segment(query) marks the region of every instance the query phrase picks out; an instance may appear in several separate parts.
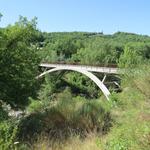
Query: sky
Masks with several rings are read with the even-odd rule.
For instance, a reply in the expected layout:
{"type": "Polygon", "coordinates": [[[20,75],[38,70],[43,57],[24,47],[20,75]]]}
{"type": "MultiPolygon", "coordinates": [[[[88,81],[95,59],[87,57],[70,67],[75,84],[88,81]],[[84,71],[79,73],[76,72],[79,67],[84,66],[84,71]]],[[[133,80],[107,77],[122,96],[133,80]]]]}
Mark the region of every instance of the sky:
{"type": "Polygon", "coordinates": [[[29,19],[32,19],[35,15],[38,19],[38,27],[41,31],[52,32],[60,32],[79,31],[98,32],[102,32],[106,34],[111,34],[119,31],[135,33],[147,35],[150,35],[150,0],[0,0],[0,11],[3,15],[0,23],[0,27],[4,27],[17,21],[20,15],[25,16],[29,19]]]}

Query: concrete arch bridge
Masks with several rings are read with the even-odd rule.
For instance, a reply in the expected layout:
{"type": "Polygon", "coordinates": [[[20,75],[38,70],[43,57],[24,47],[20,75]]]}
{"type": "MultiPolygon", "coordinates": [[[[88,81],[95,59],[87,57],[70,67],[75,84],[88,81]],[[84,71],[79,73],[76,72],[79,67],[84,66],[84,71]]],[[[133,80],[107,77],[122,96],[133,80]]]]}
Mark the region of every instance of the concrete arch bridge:
{"type": "MultiPolygon", "coordinates": [[[[36,77],[39,78],[40,78],[47,74],[58,71],[65,70],[69,70],[78,72],[83,74],[89,78],[98,86],[105,96],[108,101],[109,99],[110,91],[108,89],[105,85],[104,82],[106,78],[106,77],[108,74],[112,74],[113,75],[118,74],[118,68],[114,67],[106,67],[96,66],[84,65],[80,65],[64,64],[54,64],[46,63],[42,63],[38,66],[46,69],[45,70],[45,71],[38,76],[36,77]],[[103,73],[104,75],[103,79],[101,81],[95,74],[94,76],[93,72],[103,73]]],[[[115,83],[116,85],[119,83],[115,83]]]]}

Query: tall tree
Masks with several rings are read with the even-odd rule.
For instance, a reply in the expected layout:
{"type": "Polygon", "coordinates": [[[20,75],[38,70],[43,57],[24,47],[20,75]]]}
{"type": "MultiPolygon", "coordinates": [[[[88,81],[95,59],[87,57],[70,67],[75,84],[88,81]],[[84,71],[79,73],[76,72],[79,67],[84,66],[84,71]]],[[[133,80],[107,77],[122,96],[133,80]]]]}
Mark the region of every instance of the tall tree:
{"type": "Polygon", "coordinates": [[[19,21],[14,24],[16,25],[10,26],[12,25],[9,26],[3,31],[1,43],[3,42],[3,47],[2,44],[1,44],[0,51],[0,99],[9,103],[13,106],[23,106],[28,103],[28,98],[29,96],[33,96],[35,94],[36,84],[35,76],[37,75],[37,71],[38,63],[39,60],[37,56],[36,41],[38,37],[38,31],[36,28],[36,20],[29,21],[25,18],[24,17],[20,17],[19,21]]]}

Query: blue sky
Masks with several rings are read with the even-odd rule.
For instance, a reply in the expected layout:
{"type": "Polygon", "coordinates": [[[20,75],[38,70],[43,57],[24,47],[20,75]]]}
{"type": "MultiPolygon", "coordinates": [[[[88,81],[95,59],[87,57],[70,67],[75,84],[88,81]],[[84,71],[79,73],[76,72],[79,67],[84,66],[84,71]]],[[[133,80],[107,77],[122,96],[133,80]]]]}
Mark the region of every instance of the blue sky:
{"type": "Polygon", "coordinates": [[[34,16],[38,17],[38,28],[43,31],[53,32],[58,31],[80,31],[99,32],[103,31],[104,33],[109,34],[119,31],[129,32],[143,34],[150,35],[150,0],[0,0],[0,11],[3,15],[3,18],[1,19],[0,26],[4,27],[9,24],[13,24],[14,22],[18,20],[19,15],[25,16],[30,19],[34,17],[34,16]]]}

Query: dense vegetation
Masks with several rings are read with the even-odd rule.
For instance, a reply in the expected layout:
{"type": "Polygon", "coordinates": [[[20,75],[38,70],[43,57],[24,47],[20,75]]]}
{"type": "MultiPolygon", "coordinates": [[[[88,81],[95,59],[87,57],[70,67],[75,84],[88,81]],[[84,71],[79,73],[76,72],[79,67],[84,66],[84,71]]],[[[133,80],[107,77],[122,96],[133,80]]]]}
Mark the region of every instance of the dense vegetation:
{"type": "MultiPolygon", "coordinates": [[[[150,71],[150,37],[148,36],[134,34],[130,33],[118,32],[112,35],[105,35],[101,33],[75,32],[47,33],[39,31],[36,26],[37,22],[36,18],[30,21],[24,17],[20,17],[18,22],[5,28],[0,28],[0,149],[24,149],[52,149],[70,149],[77,144],[76,149],[95,149],[124,150],[131,149],[148,150],[150,147],[150,96],[149,92],[150,86],[150,81],[149,77],[150,71]],[[121,68],[126,68],[126,73],[119,76],[107,76],[105,83],[112,93],[108,103],[103,95],[95,84],[86,77],[76,72],[64,71],[53,73],[40,80],[36,80],[36,76],[41,72],[37,65],[41,62],[62,63],[72,63],[96,65],[107,65],[111,64],[116,65],[121,68]],[[121,88],[116,90],[116,87],[108,81],[116,81],[121,84],[121,88]],[[23,112],[16,116],[17,110],[23,112]]],[[[96,74],[101,80],[104,74],[96,74]]]]}

